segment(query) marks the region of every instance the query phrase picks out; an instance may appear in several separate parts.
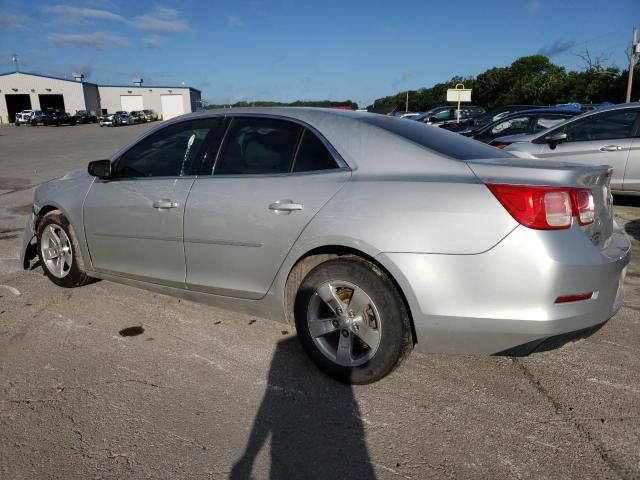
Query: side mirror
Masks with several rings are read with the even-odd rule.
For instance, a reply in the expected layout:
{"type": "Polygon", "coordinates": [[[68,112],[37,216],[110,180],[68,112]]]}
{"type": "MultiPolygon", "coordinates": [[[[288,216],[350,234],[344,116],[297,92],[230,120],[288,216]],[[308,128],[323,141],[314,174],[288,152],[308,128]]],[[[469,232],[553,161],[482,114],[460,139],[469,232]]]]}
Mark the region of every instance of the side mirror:
{"type": "Polygon", "coordinates": [[[92,176],[102,179],[111,179],[111,161],[107,159],[104,160],[99,160],[93,161],[88,164],[88,173],[92,176]]]}
{"type": "Polygon", "coordinates": [[[437,118],[434,116],[432,116],[428,118],[428,122],[431,123],[433,123],[437,121],[437,118]]]}
{"type": "Polygon", "coordinates": [[[562,132],[556,132],[546,137],[545,136],[545,141],[550,144],[559,144],[567,140],[568,137],[566,133],[562,132]]]}

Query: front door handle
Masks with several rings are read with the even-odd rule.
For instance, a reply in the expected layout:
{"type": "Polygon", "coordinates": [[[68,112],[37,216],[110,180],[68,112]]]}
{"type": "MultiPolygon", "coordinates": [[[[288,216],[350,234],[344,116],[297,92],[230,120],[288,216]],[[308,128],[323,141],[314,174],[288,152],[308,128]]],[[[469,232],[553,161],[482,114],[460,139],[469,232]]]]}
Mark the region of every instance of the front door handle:
{"type": "Polygon", "coordinates": [[[178,202],[175,202],[169,199],[159,199],[161,200],[154,201],[152,204],[153,208],[161,210],[176,208],[179,206],[178,202]]]}
{"type": "Polygon", "coordinates": [[[600,148],[599,150],[605,152],[609,152],[618,151],[622,150],[623,147],[618,145],[608,145],[600,148]]]}
{"type": "Polygon", "coordinates": [[[280,200],[270,204],[268,209],[275,211],[276,213],[280,212],[285,213],[289,213],[293,211],[298,211],[303,210],[303,204],[295,203],[291,200],[285,199],[287,200],[280,200]]]}

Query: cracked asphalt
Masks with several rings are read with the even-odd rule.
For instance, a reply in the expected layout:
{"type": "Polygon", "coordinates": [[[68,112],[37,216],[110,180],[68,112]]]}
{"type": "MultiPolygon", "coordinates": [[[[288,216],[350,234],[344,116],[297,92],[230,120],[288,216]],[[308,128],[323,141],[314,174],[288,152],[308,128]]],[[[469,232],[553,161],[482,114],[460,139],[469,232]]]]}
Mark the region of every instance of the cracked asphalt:
{"type": "Polygon", "coordinates": [[[547,352],[520,358],[412,354],[396,373],[373,385],[350,387],[335,383],[318,372],[306,358],[289,326],[185,301],[105,281],[72,290],[57,288],[38,270],[23,272],[18,264],[21,233],[36,185],[73,169],[84,168],[89,160],[104,158],[149,127],[145,125],[112,129],[84,125],[73,127],[0,127],[0,479],[150,478],[323,478],[377,479],[472,478],[581,478],[640,479],[640,262],[640,198],[616,197],[615,215],[632,239],[634,250],[626,281],[627,301],[619,313],[593,336],[547,352]]]}

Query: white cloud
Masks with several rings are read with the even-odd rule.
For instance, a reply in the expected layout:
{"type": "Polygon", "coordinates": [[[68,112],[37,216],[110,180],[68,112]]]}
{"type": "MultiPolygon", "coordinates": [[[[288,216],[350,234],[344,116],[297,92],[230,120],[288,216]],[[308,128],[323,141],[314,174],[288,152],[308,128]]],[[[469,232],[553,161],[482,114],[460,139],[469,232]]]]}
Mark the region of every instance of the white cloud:
{"type": "Polygon", "coordinates": [[[15,29],[26,28],[32,21],[31,17],[21,12],[14,10],[0,8],[0,29],[15,29]]]}
{"type": "Polygon", "coordinates": [[[231,15],[227,16],[227,23],[230,28],[238,28],[244,26],[245,24],[242,19],[238,16],[234,15],[231,15]]]}
{"type": "Polygon", "coordinates": [[[528,3],[527,8],[528,12],[533,14],[537,13],[540,10],[542,6],[541,2],[538,0],[533,0],[528,3]]]}
{"type": "Polygon", "coordinates": [[[96,33],[80,34],[58,33],[48,35],[48,42],[59,45],[66,44],[74,46],[99,50],[110,47],[128,47],[129,43],[126,38],[110,32],[94,32],[96,33]]]}
{"type": "Polygon", "coordinates": [[[138,16],[132,21],[132,25],[138,29],[142,30],[166,33],[172,33],[187,30],[188,26],[186,22],[176,10],[164,7],[156,7],[152,12],[138,16]]]}
{"type": "Polygon", "coordinates": [[[46,10],[61,16],[73,17],[76,19],[88,19],[103,20],[121,22],[126,22],[126,19],[120,15],[103,9],[83,8],[67,5],[58,4],[51,7],[47,7],[46,10]]]}

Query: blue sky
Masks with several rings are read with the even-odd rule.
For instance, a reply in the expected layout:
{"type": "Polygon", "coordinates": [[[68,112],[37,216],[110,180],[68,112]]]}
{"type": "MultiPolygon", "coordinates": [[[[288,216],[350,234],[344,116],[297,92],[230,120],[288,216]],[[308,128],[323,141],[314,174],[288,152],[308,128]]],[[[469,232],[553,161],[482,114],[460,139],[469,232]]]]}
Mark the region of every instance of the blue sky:
{"type": "Polygon", "coordinates": [[[125,84],[140,76],[150,85],[188,85],[202,90],[203,98],[214,104],[242,100],[353,100],[366,107],[375,98],[448,80],[452,75],[475,75],[492,66],[505,66],[521,56],[545,52],[556,63],[571,69],[583,68],[583,62],[573,54],[588,48],[592,55],[605,55],[608,64],[624,67],[628,61],[625,53],[634,23],[640,26],[640,0],[597,0],[371,1],[255,0],[246,2],[217,0],[143,1],[112,0],[58,1],[0,0],[0,71],[12,71],[11,53],[19,54],[22,70],[67,77],[80,69],[91,82],[125,84]]]}

